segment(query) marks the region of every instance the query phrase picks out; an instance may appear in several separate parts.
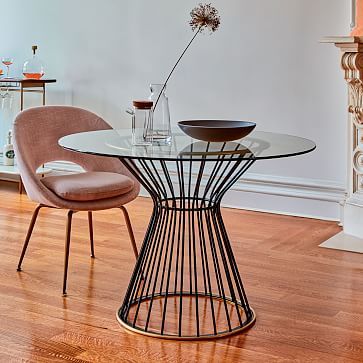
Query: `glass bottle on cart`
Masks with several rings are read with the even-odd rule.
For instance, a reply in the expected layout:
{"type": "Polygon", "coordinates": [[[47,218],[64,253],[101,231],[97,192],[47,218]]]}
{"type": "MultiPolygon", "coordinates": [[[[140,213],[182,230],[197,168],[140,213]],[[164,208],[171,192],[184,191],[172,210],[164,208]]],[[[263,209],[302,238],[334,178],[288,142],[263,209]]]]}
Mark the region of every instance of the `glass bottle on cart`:
{"type": "Polygon", "coordinates": [[[25,78],[30,79],[34,79],[38,80],[42,78],[44,74],[44,67],[41,61],[38,57],[36,53],[38,48],[35,44],[33,47],[32,45],[33,57],[28,60],[24,63],[23,70],[23,74],[25,78]]]}

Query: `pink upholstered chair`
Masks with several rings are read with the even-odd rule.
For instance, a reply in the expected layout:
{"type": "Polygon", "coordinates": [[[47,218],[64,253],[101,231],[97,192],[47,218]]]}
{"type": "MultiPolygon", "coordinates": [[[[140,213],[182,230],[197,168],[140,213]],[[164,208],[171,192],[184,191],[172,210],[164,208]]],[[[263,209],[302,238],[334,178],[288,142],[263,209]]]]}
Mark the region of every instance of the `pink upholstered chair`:
{"type": "Polygon", "coordinates": [[[63,286],[63,294],[66,295],[72,217],[75,212],[82,211],[88,211],[91,252],[91,257],[94,257],[92,211],[103,210],[113,208],[120,208],[124,215],[135,256],[137,257],[138,253],[128,213],[124,205],[138,197],[140,187],[137,181],[118,159],[82,154],[63,149],[58,144],[58,139],[66,135],[86,131],[110,129],[109,125],[102,119],[89,111],[73,107],[57,106],[46,106],[44,107],[32,108],[20,113],[15,120],[14,129],[15,152],[21,177],[29,198],[38,203],[38,205],[33,214],[18,265],[18,271],[21,271],[22,262],[40,209],[45,207],[67,209],[68,215],[66,232],[63,286]],[[76,174],[47,176],[40,179],[36,174],[36,170],[43,164],[51,161],[70,161],[82,167],[85,172],[76,174]]]}

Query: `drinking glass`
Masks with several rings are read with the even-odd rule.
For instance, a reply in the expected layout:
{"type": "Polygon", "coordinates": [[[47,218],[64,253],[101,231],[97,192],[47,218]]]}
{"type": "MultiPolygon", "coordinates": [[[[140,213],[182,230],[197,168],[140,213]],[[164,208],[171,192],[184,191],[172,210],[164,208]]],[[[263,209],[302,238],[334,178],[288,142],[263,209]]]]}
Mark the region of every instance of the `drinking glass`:
{"type": "Polygon", "coordinates": [[[13,63],[13,58],[9,57],[3,57],[2,60],[2,62],[7,68],[6,78],[9,78],[10,71],[10,67],[13,63]]]}

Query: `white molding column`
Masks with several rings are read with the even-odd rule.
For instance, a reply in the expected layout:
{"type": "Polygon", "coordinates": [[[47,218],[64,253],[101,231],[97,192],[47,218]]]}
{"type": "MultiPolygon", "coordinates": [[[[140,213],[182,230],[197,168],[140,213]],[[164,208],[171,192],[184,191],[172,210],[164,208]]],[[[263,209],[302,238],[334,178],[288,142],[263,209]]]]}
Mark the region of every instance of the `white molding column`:
{"type": "Polygon", "coordinates": [[[339,249],[355,252],[363,253],[363,37],[337,37],[333,38],[326,38],[323,42],[333,43],[343,52],[342,56],[341,65],[343,69],[349,92],[348,110],[349,116],[348,139],[348,166],[347,189],[347,198],[343,203],[343,232],[332,238],[321,245],[323,247],[339,249]]]}

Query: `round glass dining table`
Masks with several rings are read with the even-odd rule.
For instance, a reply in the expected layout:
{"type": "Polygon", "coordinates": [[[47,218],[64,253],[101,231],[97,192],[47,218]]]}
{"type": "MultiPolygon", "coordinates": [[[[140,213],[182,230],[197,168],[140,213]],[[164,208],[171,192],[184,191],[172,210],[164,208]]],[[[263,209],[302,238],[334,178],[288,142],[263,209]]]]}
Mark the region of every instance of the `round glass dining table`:
{"type": "Polygon", "coordinates": [[[231,245],[241,241],[231,243],[221,214],[221,203],[225,194],[256,161],[296,156],[312,152],[316,147],[313,141],[299,137],[274,133],[255,131],[241,140],[222,143],[211,143],[195,140],[181,133],[175,132],[170,145],[133,146],[131,142],[131,130],[101,130],[69,135],[60,139],[59,144],[63,147],[77,152],[118,158],[149,193],[153,202],[153,210],[140,252],[122,305],[117,313],[118,320],[123,327],[134,332],[156,337],[185,340],[208,339],[226,336],[245,330],[254,324],[256,316],[248,301],[231,245]]]}

